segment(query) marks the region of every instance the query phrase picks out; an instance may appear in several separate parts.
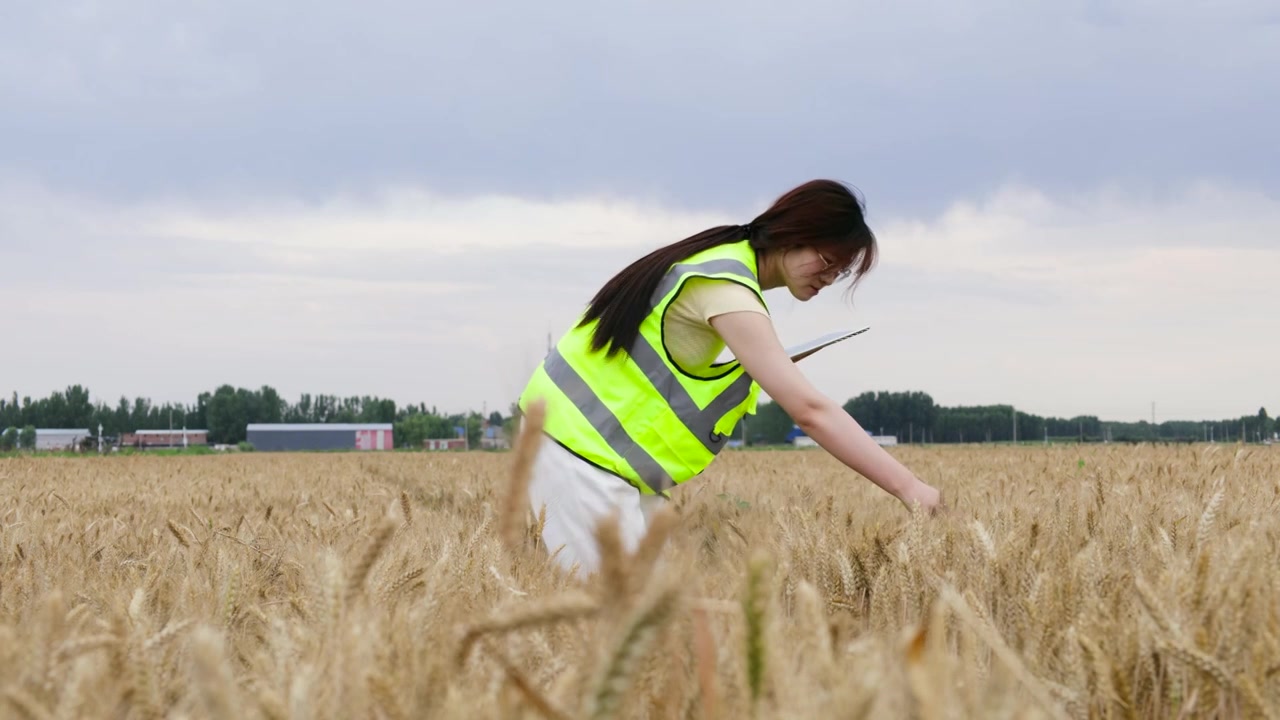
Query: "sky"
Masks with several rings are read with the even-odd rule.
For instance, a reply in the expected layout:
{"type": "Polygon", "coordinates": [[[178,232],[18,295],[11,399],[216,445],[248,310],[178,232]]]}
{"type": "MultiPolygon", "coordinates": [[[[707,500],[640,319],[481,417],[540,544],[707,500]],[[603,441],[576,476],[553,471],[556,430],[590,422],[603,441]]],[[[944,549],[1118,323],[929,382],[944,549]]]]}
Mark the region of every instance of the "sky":
{"type": "Polygon", "coordinates": [[[635,257],[716,224],[747,222],[790,187],[818,176],[847,182],[864,198],[882,259],[850,299],[837,287],[804,304],[777,290],[765,294],[783,343],[866,324],[871,331],[800,362],[817,387],[840,402],[868,390],[923,390],[943,405],[1010,403],[1029,413],[1132,421],[1216,418],[1280,409],[1280,11],[1273,0],[1024,2],[558,3],[172,3],[13,2],[0,25],[0,304],[8,309],[0,349],[0,394],[40,397],[77,383],[112,405],[122,396],[187,403],[218,386],[273,387],[292,402],[301,394],[374,395],[449,411],[508,410],[552,338],[566,330],[597,288],[635,257]]]}

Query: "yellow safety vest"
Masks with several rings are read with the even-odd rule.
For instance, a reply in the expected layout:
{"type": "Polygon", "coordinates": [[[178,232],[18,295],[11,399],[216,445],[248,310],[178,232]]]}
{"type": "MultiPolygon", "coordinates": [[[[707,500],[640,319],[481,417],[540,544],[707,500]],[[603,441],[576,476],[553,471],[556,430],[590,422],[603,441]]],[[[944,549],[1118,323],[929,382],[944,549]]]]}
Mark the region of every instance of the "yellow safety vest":
{"type": "Polygon", "coordinates": [[[643,494],[667,494],[671,488],[702,472],[714,459],[743,415],[755,413],[760,388],[736,361],[682,369],[674,361],[663,342],[663,317],[690,277],[717,278],[736,282],[752,289],[764,304],[754,250],[744,240],[699,252],[672,266],[657,287],[633,348],[606,360],[605,351],[592,351],[589,344],[597,321],[570,330],[539,364],[518,402],[524,410],[533,399],[544,397],[547,404],[544,432],[575,455],[629,482],[643,494]]]}

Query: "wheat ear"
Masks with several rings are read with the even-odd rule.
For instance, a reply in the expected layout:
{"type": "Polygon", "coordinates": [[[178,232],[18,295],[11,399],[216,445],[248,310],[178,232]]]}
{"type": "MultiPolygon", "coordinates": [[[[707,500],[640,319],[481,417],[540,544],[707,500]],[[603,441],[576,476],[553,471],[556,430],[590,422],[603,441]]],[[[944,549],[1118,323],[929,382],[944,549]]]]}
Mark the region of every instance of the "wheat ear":
{"type": "Polygon", "coordinates": [[[616,716],[621,707],[633,671],[654,641],[662,627],[673,616],[679,597],[679,591],[673,584],[656,593],[652,601],[640,608],[625,625],[619,640],[608,654],[602,666],[602,671],[589,698],[591,702],[587,715],[592,720],[602,720],[616,716]]]}
{"type": "Polygon", "coordinates": [[[413,520],[412,506],[407,491],[402,490],[400,494],[400,504],[402,513],[404,517],[404,522],[405,526],[412,526],[413,520]]]}
{"type": "Polygon", "coordinates": [[[188,540],[173,520],[167,520],[167,526],[172,535],[177,539],[180,545],[184,548],[189,548],[190,544],[188,540]]]}
{"type": "Polygon", "coordinates": [[[509,550],[514,552],[520,544],[519,524],[528,503],[528,489],[540,443],[545,420],[546,402],[541,398],[531,403],[522,418],[520,431],[516,439],[508,485],[502,506],[499,530],[500,539],[509,550]]]}
{"type": "Polygon", "coordinates": [[[1058,720],[1069,720],[1068,716],[1055,704],[1043,684],[1026,668],[1017,655],[989,625],[978,617],[967,601],[950,587],[943,587],[939,597],[950,606],[955,615],[970,626],[1012,673],[1028,690],[1049,716],[1058,720]]]}
{"type": "Polygon", "coordinates": [[[581,618],[595,614],[600,607],[596,599],[579,592],[572,592],[546,603],[527,608],[520,612],[493,617],[467,627],[461,639],[455,660],[458,665],[463,665],[471,647],[477,639],[486,634],[509,631],[527,627],[581,618]]]}
{"type": "Polygon", "coordinates": [[[490,653],[503,669],[508,679],[526,702],[543,717],[549,720],[571,720],[570,716],[555,705],[553,701],[545,696],[536,688],[527,679],[501,651],[491,649],[490,653]]]}
{"type": "Polygon", "coordinates": [[[716,680],[716,658],[715,641],[711,631],[706,609],[699,607],[693,607],[691,620],[693,631],[694,650],[703,715],[706,720],[714,720],[719,717],[718,704],[718,694],[716,680]]]}
{"type": "Polygon", "coordinates": [[[680,520],[676,512],[669,504],[661,507],[650,517],[646,533],[638,545],[631,562],[628,593],[638,593],[647,582],[669,537],[680,520]]]}
{"type": "Polygon", "coordinates": [[[616,509],[600,519],[594,530],[594,536],[597,543],[600,558],[599,573],[603,583],[603,604],[612,612],[619,613],[623,612],[631,590],[627,570],[627,554],[623,547],[620,532],[620,517],[616,509]]]}
{"type": "Polygon", "coordinates": [[[766,668],[766,654],[765,631],[767,617],[767,578],[771,564],[767,556],[757,553],[749,562],[747,585],[742,601],[746,627],[745,644],[747,678],[753,706],[757,704],[763,692],[766,668]]]}
{"type": "Polygon", "coordinates": [[[229,720],[237,717],[236,684],[230,670],[231,666],[226,654],[223,636],[209,627],[202,626],[196,628],[191,634],[194,680],[199,697],[207,713],[206,717],[229,720]]]}
{"type": "Polygon", "coordinates": [[[346,593],[348,603],[362,592],[367,578],[373,566],[385,548],[396,528],[395,523],[389,519],[384,519],[375,530],[372,539],[357,563],[349,580],[346,593]]]}

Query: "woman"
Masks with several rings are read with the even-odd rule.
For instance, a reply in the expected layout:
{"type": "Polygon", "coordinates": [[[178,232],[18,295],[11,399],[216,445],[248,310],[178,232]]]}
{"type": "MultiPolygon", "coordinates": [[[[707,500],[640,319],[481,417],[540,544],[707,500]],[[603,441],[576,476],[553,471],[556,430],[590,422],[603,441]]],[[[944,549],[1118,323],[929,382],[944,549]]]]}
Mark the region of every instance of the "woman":
{"type": "Polygon", "coordinates": [[[842,183],[817,179],[794,188],[746,225],[715,227],[656,250],[622,270],[595,295],[578,324],[561,339],[535,371],[519,402],[524,410],[539,399],[545,400],[544,440],[533,467],[529,491],[534,513],[547,509],[542,538],[561,566],[593,573],[599,560],[592,531],[601,517],[617,511],[624,547],[631,552],[645,532],[645,512],[653,500],[667,497],[671,488],[697,475],[710,464],[742,416],[753,412],[762,389],[820,446],[909,507],[915,502],[931,512],[940,505],[940,492],[920,480],[879,446],[839,405],[816,390],[799,371],[777,338],[762,292],[779,287],[805,302],[839,279],[852,276],[854,285],[876,262],[876,242],[857,199],[842,183]],[[727,345],[735,361],[715,362],[727,345]]]}

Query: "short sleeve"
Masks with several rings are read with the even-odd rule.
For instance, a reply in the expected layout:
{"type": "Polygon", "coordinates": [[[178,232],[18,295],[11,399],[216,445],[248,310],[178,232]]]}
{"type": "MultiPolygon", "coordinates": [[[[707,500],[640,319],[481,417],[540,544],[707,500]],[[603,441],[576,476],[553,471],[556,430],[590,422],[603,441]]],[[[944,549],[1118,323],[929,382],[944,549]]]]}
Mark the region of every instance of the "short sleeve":
{"type": "Polygon", "coordinates": [[[768,315],[768,311],[757,295],[749,288],[737,282],[708,278],[691,278],[686,284],[683,294],[688,294],[689,314],[706,323],[713,317],[731,312],[746,311],[768,315]]]}

